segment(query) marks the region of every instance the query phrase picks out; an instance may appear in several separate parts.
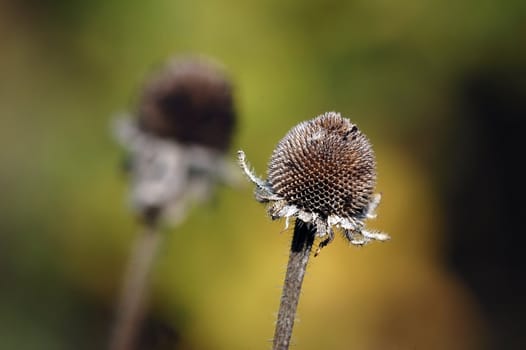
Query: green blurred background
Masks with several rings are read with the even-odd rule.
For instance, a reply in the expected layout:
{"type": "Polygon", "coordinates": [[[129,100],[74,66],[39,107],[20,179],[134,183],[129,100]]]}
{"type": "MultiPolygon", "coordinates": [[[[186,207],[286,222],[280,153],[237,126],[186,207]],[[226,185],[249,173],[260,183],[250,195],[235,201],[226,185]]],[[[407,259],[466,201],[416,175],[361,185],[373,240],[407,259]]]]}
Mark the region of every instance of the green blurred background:
{"type": "MultiPolygon", "coordinates": [[[[259,174],[265,175],[266,163],[275,145],[293,125],[329,110],[341,111],[372,139],[378,159],[378,190],[384,195],[377,219],[368,225],[390,233],[393,240],[361,249],[349,246],[340,236],[312,260],[305,281],[293,338],[296,349],[526,349],[523,317],[526,291],[520,253],[523,171],[514,168],[523,160],[522,120],[525,116],[526,2],[517,0],[341,1],[337,0],[193,1],[48,0],[19,2],[2,0],[0,8],[0,349],[105,349],[121,279],[138,227],[126,204],[127,182],[119,168],[123,153],[109,131],[114,114],[132,110],[140,83],[151,69],[176,53],[197,53],[212,56],[225,64],[234,79],[239,122],[231,156],[241,147],[259,174]]],[[[153,273],[151,308],[142,339],[145,349],[269,349],[291,236],[281,222],[272,222],[254,199],[249,185],[241,189],[219,187],[214,202],[194,208],[183,226],[168,230],[153,273]]]]}

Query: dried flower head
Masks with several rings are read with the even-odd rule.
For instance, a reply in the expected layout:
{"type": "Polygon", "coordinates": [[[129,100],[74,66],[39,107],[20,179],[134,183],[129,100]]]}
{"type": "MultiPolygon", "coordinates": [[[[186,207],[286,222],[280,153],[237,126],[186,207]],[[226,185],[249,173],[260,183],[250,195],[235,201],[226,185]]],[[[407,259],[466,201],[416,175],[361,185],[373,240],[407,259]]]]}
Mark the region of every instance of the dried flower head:
{"type": "Polygon", "coordinates": [[[231,82],[222,66],[215,61],[199,56],[180,56],[170,61],[147,78],[138,105],[138,111],[130,118],[119,118],[114,125],[117,138],[129,150],[131,161],[131,205],[144,217],[150,220],[155,219],[162,213],[173,223],[178,223],[184,217],[190,201],[203,201],[210,196],[214,185],[218,180],[233,183],[237,181],[230,163],[224,157],[232,139],[236,116],[231,82]]]}
{"type": "Polygon", "coordinates": [[[139,125],[142,130],[164,138],[172,139],[182,144],[196,144],[223,151],[229,147],[236,120],[233,99],[232,85],[224,69],[218,62],[202,57],[184,57],[176,58],[150,77],[144,87],[139,106],[139,125]]]}
{"type": "Polygon", "coordinates": [[[375,210],[381,199],[380,194],[373,194],[376,182],[375,159],[371,144],[363,133],[352,123],[338,113],[328,112],[309,121],[303,122],[293,128],[278,144],[271,157],[268,169],[268,179],[264,181],[253,174],[246,163],[245,154],[240,150],[238,154],[240,163],[245,173],[256,186],[255,197],[260,202],[269,203],[268,212],[272,219],[286,218],[288,228],[288,220],[293,217],[307,223],[312,223],[316,225],[317,236],[324,238],[318,247],[321,248],[331,242],[334,236],[333,227],[341,228],[351,244],[363,245],[372,240],[384,241],[390,238],[387,234],[366,230],[364,226],[364,220],[376,217],[375,210]]]}

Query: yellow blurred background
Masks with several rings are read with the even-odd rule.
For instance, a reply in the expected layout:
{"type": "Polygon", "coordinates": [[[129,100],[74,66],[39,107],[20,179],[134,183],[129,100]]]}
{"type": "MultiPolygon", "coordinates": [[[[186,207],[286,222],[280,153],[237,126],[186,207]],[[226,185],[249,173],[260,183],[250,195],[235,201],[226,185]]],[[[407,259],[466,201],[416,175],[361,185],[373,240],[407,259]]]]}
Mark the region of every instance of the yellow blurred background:
{"type": "MultiPolygon", "coordinates": [[[[152,67],[178,53],[200,53],[222,61],[233,77],[239,121],[230,155],[234,162],[237,149],[243,149],[259,174],[264,175],[268,158],[277,142],[297,123],[334,109],[350,119],[371,139],[378,159],[378,190],[384,196],[376,219],[367,225],[389,233],[393,240],[356,249],[339,237],[309,263],[293,336],[294,349],[400,350],[405,349],[526,349],[523,320],[525,284],[520,268],[522,174],[518,169],[522,122],[526,109],[526,6],[524,1],[472,0],[277,1],[203,0],[186,1],[52,0],[22,2],[2,0],[0,8],[0,349],[105,349],[123,271],[139,226],[126,205],[127,181],[120,168],[123,152],[109,130],[114,114],[133,110],[139,84],[152,67]]],[[[184,224],[176,229],[166,228],[153,275],[151,306],[142,340],[144,349],[253,350],[270,348],[291,236],[282,222],[272,222],[257,202],[248,183],[244,189],[219,187],[213,202],[195,207],[184,224]]]]}

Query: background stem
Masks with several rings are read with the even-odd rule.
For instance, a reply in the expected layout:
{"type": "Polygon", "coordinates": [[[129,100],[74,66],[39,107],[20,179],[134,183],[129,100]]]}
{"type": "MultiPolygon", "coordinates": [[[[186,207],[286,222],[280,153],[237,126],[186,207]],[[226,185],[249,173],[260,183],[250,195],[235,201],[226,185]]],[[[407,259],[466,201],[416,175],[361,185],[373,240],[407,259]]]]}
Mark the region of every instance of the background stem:
{"type": "Polygon", "coordinates": [[[273,350],[287,350],[289,347],[301,288],[314,240],[316,229],[314,225],[296,219],[288,264],[281,299],[273,342],[273,350]]]}
{"type": "Polygon", "coordinates": [[[135,348],[137,339],[140,332],[141,326],[147,307],[148,292],[150,283],[149,279],[153,264],[161,237],[154,223],[145,221],[143,230],[136,240],[135,245],[132,251],[123,283],[118,309],[112,336],[110,342],[110,350],[131,350],[135,348]]]}

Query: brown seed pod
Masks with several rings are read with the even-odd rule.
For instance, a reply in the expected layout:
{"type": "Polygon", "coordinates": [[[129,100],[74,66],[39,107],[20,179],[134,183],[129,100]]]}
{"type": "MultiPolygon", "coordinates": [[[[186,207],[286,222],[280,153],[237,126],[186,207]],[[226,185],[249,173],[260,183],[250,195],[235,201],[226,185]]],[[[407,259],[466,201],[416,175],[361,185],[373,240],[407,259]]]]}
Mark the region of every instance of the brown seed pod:
{"type": "Polygon", "coordinates": [[[139,125],[142,130],[164,138],[169,138],[186,145],[198,145],[224,151],[229,147],[235,125],[236,114],[233,99],[233,88],[229,78],[223,68],[217,62],[201,57],[183,57],[174,59],[154,74],[146,81],[139,104],[139,125]]]}
{"type": "Polygon", "coordinates": [[[168,220],[172,224],[178,224],[185,218],[191,203],[205,201],[211,197],[213,190],[218,181],[236,186],[238,179],[233,173],[230,161],[225,157],[232,138],[236,119],[232,84],[223,66],[211,58],[198,55],[185,55],[174,57],[150,75],[141,88],[141,93],[136,112],[116,119],[114,125],[115,136],[128,152],[128,172],[130,176],[130,202],[134,210],[148,222],[156,222],[160,216],[168,220]]]}
{"type": "Polygon", "coordinates": [[[259,202],[268,203],[268,212],[272,219],[284,218],[288,220],[292,217],[307,223],[316,224],[316,236],[326,238],[319,244],[320,248],[331,242],[333,238],[333,227],[343,229],[346,238],[354,245],[363,245],[373,240],[385,241],[390,237],[385,233],[365,230],[364,220],[376,217],[375,211],[381,199],[381,195],[374,193],[376,183],[375,158],[371,145],[366,136],[352,122],[335,112],[328,112],[309,121],[303,122],[292,128],[278,144],[272,155],[269,163],[267,180],[263,180],[254,175],[247,164],[244,152],[238,151],[240,164],[247,177],[256,185],[255,196],[259,202]]]}
{"type": "Polygon", "coordinates": [[[366,212],[374,190],[376,179],[374,154],[371,146],[365,135],[359,131],[357,127],[347,119],[343,118],[337,113],[329,112],[310,121],[304,122],[293,128],[279,143],[272,155],[268,171],[268,181],[274,192],[285,199],[288,203],[296,205],[300,210],[316,213],[325,218],[332,214],[344,217],[363,217],[366,212]]]}

